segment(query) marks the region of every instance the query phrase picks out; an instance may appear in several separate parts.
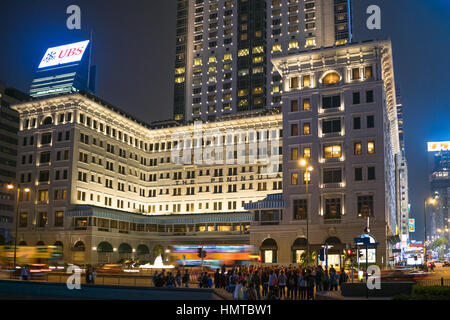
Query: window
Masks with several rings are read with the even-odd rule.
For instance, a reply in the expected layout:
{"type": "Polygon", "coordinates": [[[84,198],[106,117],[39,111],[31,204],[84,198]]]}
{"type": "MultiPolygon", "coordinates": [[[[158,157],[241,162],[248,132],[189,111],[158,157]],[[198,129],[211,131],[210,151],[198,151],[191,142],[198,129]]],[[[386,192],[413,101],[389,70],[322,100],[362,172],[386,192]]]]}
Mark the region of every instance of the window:
{"type": "Polygon", "coordinates": [[[368,180],[375,180],[376,176],[375,178],[375,167],[371,166],[372,167],[368,167],[368,180]]]}
{"type": "Polygon", "coordinates": [[[322,125],[322,133],[324,134],[333,133],[337,133],[341,131],[341,120],[339,119],[336,119],[332,120],[323,120],[322,125]]]}
{"type": "Polygon", "coordinates": [[[45,171],[40,171],[39,174],[39,182],[48,182],[49,180],[50,171],[48,170],[43,170],[45,171]]]}
{"type": "Polygon", "coordinates": [[[29,213],[23,212],[19,214],[19,227],[23,228],[27,227],[28,218],[28,214],[29,213]]]}
{"type": "Polygon", "coordinates": [[[298,100],[291,100],[291,112],[297,112],[298,110],[298,100]]]}
{"type": "Polygon", "coordinates": [[[367,66],[369,67],[365,67],[365,78],[368,79],[372,78],[372,66],[367,66]]]}
{"type": "Polygon", "coordinates": [[[310,110],[310,100],[309,98],[307,99],[303,99],[303,110],[306,111],[310,110]]]}
{"type": "Polygon", "coordinates": [[[360,70],[359,68],[355,68],[353,69],[352,70],[352,80],[356,80],[360,79],[360,70]]]}
{"type": "Polygon", "coordinates": [[[361,155],[362,153],[362,146],[361,142],[355,142],[354,145],[354,155],[361,155]]]}
{"type": "Polygon", "coordinates": [[[310,147],[306,147],[304,148],[303,149],[303,158],[308,159],[311,157],[311,149],[310,147]]]}
{"type": "Polygon", "coordinates": [[[290,88],[298,88],[298,83],[299,85],[298,78],[299,77],[292,77],[290,80],[290,88]]]}
{"type": "Polygon", "coordinates": [[[373,216],[373,196],[371,195],[369,196],[358,196],[357,200],[358,208],[358,216],[361,217],[373,216]]]}
{"type": "Polygon", "coordinates": [[[297,136],[298,134],[298,124],[291,124],[291,136],[297,136]]]}
{"type": "Polygon", "coordinates": [[[367,128],[374,128],[374,116],[372,115],[368,115],[366,121],[367,119],[367,128]]]}
{"type": "Polygon", "coordinates": [[[50,162],[51,152],[42,152],[40,155],[40,163],[46,163],[50,162]]]}
{"type": "Polygon", "coordinates": [[[297,199],[293,201],[293,218],[296,220],[303,220],[307,218],[307,200],[305,199],[297,199]]]}
{"type": "Polygon", "coordinates": [[[363,180],[362,173],[362,168],[358,167],[360,168],[355,168],[354,173],[355,171],[355,181],[361,181],[363,180]]]}
{"type": "Polygon", "coordinates": [[[45,227],[47,223],[47,212],[39,212],[38,215],[38,219],[37,224],[38,222],[38,227],[45,227]]]}
{"type": "Polygon", "coordinates": [[[298,160],[298,148],[292,148],[291,151],[291,160],[298,160]]]}
{"type": "Polygon", "coordinates": [[[374,94],[373,90],[368,90],[370,91],[366,91],[366,103],[373,103],[374,101],[374,94]]]}
{"type": "Polygon", "coordinates": [[[41,139],[41,143],[42,145],[46,144],[50,144],[51,142],[52,137],[52,133],[44,133],[43,135],[42,133],[41,139]]]}
{"type": "Polygon", "coordinates": [[[375,142],[373,141],[368,141],[367,146],[367,150],[368,154],[374,154],[375,152],[375,142]]]}
{"type": "Polygon", "coordinates": [[[55,222],[55,227],[63,227],[64,216],[64,212],[62,211],[56,211],[55,213],[55,217],[54,224],[55,222]]]}
{"type": "Polygon", "coordinates": [[[291,185],[298,185],[298,173],[291,173],[291,185]]]}
{"type": "Polygon", "coordinates": [[[310,123],[308,122],[304,123],[303,124],[303,135],[310,135],[311,133],[310,123]]]}
{"type": "Polygon", "coordinates": [[[323,109],[338,108],[341,106],[341,100],[339,95],[335,95],[337,96],[333,96],[323,97],[322,100],[322,107],[323,109]]]}
{"type": "Polygon", "coordinates": [[[341,199],[339,198],[331,198],[329,199],[325,199],[325,214],[324,218],[327,219],[339,219],[341,215],[341,199]]]}
{"type": "Polygon", "coordinates": [[[354,105],[359,104],[360,104],[360,92],[353,92],[353,103],[354,105]]]}
{"type": "Polygon", "coordinates": [[[303,77],[303,87],[310,87],[311,83],[311,79],[310,75],[306,75],[304,76],[303,77]]]}
{"type": "Polygon", "coordinates": [[[340,145],[334,145],[330,146],[324,146],[324,157],[325,159],[334,158],[340,158],[341,156],[341,149],[342,149],[340,145]]]}
{"type": "Polygon", "coordinates": [[[48,190],[39,190],[38,193],[38,199],[40,202],[44,202],[48,201],[48,190]]]}
{"type": "Polygon", "coordinates": [[[358,130],[361,129],[361,117],[354,117],[353,120],[353,128],[354,130],[358,130]]]}
{"type": "Polygon", "coordinates": [[[342,169],[340,168],[331,168],[329,169],[323,169],[323,183],[325,184],[334,183],[338,183],[342,182],[342,169]]]}
{"type": "Polygon", "coordinates": [[[340,79],[340,75],[335,72],[329,72],[324,78],[323,76],[322,83],[325,85],[335,84],[339,83],[340,79]]]}

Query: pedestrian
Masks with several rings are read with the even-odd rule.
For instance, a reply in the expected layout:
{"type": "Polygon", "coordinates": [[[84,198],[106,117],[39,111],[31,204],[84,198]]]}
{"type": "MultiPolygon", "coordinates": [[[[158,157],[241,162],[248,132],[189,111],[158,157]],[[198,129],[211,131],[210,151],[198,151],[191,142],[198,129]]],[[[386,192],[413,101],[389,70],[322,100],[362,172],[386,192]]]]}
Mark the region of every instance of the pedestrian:
{"type": "Polygon", "coordinates": [[[330,271],[330,291],[333,291],[335,288],[336,292],[338,290],[338,286],[339,276],[336,272],[334,268],[331,268],[330,271]]]}
{"type": "Polygon", "coordinates": [[[234,299],[239,300],[239,295],[240,289],[241,289],[243,285],[242,282],[238,282],[236,286],[235,287],[233,295],[234,299]]]}
{"type": "Polygon", "coordinates": [[[184,273],[182,281],[185,287],[188,288],[189,286],[189,275],[188,270],[185,270],[185,275],[184,273]]]}
{"type": "Polygon", "coordinates": [[[93,285],[95,284],[95,280],[97,275],[96,269],[94,268],[92,268],[91,279],[91,284],[93,285]]]}
{"type": "Polygon", "coordinates": [[[92,265],[87,265],[85,272],[85,278],[86,284],[91,284],[92,275],[91,266],[92,265]]]}
{"type": "Polygon", "coordinates": [[[29,277],[28,266],[24,265],[26,266],[23,266],[21,270],[21,274],[20,278],[21,280],[25,280],[25,281],[29,280],[29,277]]]}
{"type": "Polygon", "coordinates": [[[278,282],[280,293],[280,299],[283,298],[285,298],[286,294],[285,289],[286,291],[287,279],[287,278],[284,272],[285,271],[281,271],[281,272],[278,278],[278,282]]]}
{"type": "Polygon", "coordinates": [[[329,279],[328,270],[325,268],[323,275],[323,282],[322,280],[323,291],[329,291],[329,279]]]}
{"type": "Polygon", "coordinates": [[[315,277],[311,274],[311,270],[308,269],[306,273],[307,292],[307,300],[314,300],[314,293],[315,281],[315,277]]]}
{"type": "Polygon", "coordinates": [[[262,299],[261,298],[261,293],[260,289],[261,283],[261,279],[259,275],[259,272],[260,271],[256,270],[252,278],[252,283],[254,287],[257,297],[258,300],[262,299]]]}
{"type": "Polygon", "coordinates": [[[341,274],[339,280],[339,286],[341,290],[341,288],[343,283],[346,283],[348,281],[348,277],[347,273],[346,273],[344,268],[341,269],[341,274]]]}
{"type": "Polygon", "coordinates": [[[306,271],[304,270],[302,270],[298,277],[298,283],[300,299],[303,300],[307,299],[306,298],[306,296],[307,284],[305,275],[306,271]]]}
{"type": "Polygon", "coordinates": [[[155,272],[152,278],[153,286],[155,287],[159,286],[157,285],[158,283],[158,277],[159,279],[158,271],[155,271],[155,272]]]}
{"type": "Polygon", "coordinates": [[[179,270],[178,269],[175,279],[176,287],[181,287],[181,274],[179,270]]]}
{"type": "Polygon", "coordinates": [[[267,270],[263,270],[261,277],[262,286],[262,293],[263,297],[267,297],[268,293],[269,281],[269,274],[268,276],[267,270]]]}
{"type": "Polygon", "coordinates": [[[317,291],[323,291],[323,281],[322,279],[324,275],[323,269],[321,265],[319,265],[316,274],[316,285],[317,291]]]}

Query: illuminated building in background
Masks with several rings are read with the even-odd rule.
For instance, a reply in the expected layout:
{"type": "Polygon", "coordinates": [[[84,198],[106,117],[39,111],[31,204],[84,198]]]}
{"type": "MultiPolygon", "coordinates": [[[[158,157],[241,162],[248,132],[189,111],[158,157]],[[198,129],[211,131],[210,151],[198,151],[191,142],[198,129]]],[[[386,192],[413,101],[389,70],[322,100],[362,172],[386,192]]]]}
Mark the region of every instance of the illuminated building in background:
{"type": "Polygon", "coordinates": [[[427,212],[429,219],[427,225],[428,229],[427,232],[428,240],[433,240],[443,236],[449,239],[449,225],[450,189],[450,141],[442,141],[438,142],[428,142],[428,147],[429,159],[428,163],[430,187],[430,195],[436,199],[435,205],[427,205],[427,212]]]}
{"type": "Polygon", "coordinates": [[[354,246],[354,239],[364,233],[369,219],[369,235],[372,242],[380,243],[371,259],[384,266],[392,264],[394,260],[393,250],[399,241],[398,230],[399,214],[396,156],[400,153],[396,97],[391,45],[390,41],[371,41],[338,47],[330,47],[274,58],[272,62],[283,78],[283,200],[285,204],[282,215],[277,204],[267,198],[266,219],[252,222],[250,230],[250,244],[261,248],[262,254],[270,251],[268,257],[279,263],[296,263],[300,249],[304,254],[309,239],[310,251],[318,252],[326,243],[332,247],[328,250],[329,264],[343,265],[343,251],[347,245],[354,246]]]}
{"type": "Polygon", "coordinates": [[[408,178],[408,167],[406,157],[404,135],[404,107],[401,98],[400,91],[397,87],[397,106],[398,128],[400,149],[400,153],[396,157],[397,174],[398,196],[398,203],[400,212],[398,224],[401,241],[399,249],[405,249],[407,246],[410,238],[409,221],[410,206],[409,201],[408,178]]]}
{"type": "Polygon", "coordinates": [[[9,191],[7,185],[16,185],[16,175],[19,125],[19,116],[18,112],[10,108],[10,106],[32,98],[17,89],[6,87],[0,82],[0,244],[13,241],[13,236],[12,227],[13,223],[15,199],[15,188],[9,191]]]}
{"type": "Polygon", "coordinates": [[[170,245],[182,245],[249,244],[248,228],[253,217],[244,207],[245,203],[256,202],[265,198],[267,194],[282,191],[281,153],[282,125],[281,114],[274,113],[245,118],[235,117],[201,125],[205,136],[196,137],[196,126],[167,121],[148,124],[89,94],[76,93],[38,100],[13,106],[20,114],[19,144],[17,179],[22,187],[29,187],[32,192],[20,194],[19,215],[19,243],[31,245],[63,243],[65,262],[83,263],[114,262],[125,257],[155,258],[170,245]],[[178,163],[173,156],[181,152],[185,156],[185,146],[191,144],[196,151],[214,146],[214,158],[225,157],[233,161],[219,164],[214,162],[190,163],[178,163]],[[268,153],[272,155],[270,164],[261,161],[255,155],[268,153]],[[249,159],[243,163],[235,161],[242,155],[249,159]],[[250,146],[262,144],[264,148],[254,149],[250,146]],[[238,143],[245,149],[234,149],[238,143]],[[255,161],[250,161],[250,154],[255,156],[255,161]],[[207,131],[216,132],[208,136],[207,131]],[[265,173],[268,168],[276,169],[265,173]]]}
{"type": "Polygon", "coordinates": [[[89,46],[90,42],[89,40],[79,42],[50,48],[45,53],[38,67],[35,78],[32,82],[30,89],[30,95],[35,98],[39,98],[62,94],[84,91],[92,93],[95,93],[95,81],[96,71],[95,66],[90,65],[91,51],[89,46]]]}
{"type": "Polygon", "coordinates": [[[199,119],[206,121],[212,121],[223,115],[254,112],[263,109],[281,108],[282,102],[281,94],[284,90],[281,77],[272,65],[272,58],[316,48],[345,44],[351,42],[352,0],[236,0],[205,1],[201,0],[177,0],[176,55],[174,75],[174,102],[173,111],[174,119],[178,121],[187,121],[199,119]]]}

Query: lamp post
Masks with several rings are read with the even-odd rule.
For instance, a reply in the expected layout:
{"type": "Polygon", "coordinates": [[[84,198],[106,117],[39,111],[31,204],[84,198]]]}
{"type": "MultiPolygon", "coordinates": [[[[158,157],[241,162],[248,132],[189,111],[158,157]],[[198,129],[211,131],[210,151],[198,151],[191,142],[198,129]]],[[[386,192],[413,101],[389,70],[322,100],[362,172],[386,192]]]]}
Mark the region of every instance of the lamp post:
{"type": "Polygon", "coordinates": [[[435,205],[436,201],[436,199],[434,198],[425,198],[424,201],[424,256],[425,268],[427,268],[427,252],[426,248],[427,236],[427,222],[426,224],[427,218],[426,212],[427,210],[427,204],[435,205]]]}
{"type": "Polygon", "coordinates": [[[313,170],[313,166],[307,164],[309,163],[304,159],[299,160],[299,165],[306,168],[306,171],[304,175],[304,179],[306,183],[306,193],[307,201],[306,220],[306,224],[307,232],[306,230],[307,244],[307,264],[309,267],[310,259],[310,254],[309,233],[309,202],[308,184],[311,178],[311,173],[313,170]]]}
{"type": "MultiPolygon", "coordinates": [[[[20,186],[18,186],[17,189],[15,205],[15,214],[14,218],[15,222],[15,228],[14,247],[14,260],[13,264],[14,266],[14,270],[16,269],[17,253],[17,249],[18,229],[18,218],[19,220],[18,213],[18,209],[20,190],[20,186]]],[[[12,190],[16,187],[12,184],[8,184],[7,187],[8,190],[12,190]]],[[[23,190],[27,193],[31,192],[30,188],[26,188],[23,190]]]]}

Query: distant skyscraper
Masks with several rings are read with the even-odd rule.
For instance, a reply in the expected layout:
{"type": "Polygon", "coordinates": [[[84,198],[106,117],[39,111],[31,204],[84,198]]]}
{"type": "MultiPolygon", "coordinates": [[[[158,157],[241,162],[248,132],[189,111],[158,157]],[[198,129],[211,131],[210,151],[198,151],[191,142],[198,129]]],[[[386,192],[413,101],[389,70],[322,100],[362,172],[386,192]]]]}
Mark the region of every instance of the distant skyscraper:
{"type": "Polygon", "coordinates": [[[177,15],[175,76],[174,97],[174,120],[195,120],[214,121],[218,116],[267,108],[281,108],[282,78],[272,67],[271,59],[277,56],[295,53],[310,49],[345,44],[351,41],[351,0],[345,0],[223,0],[205,1],[201,0],[177,0],[177,15]]]}
{"type": "Polygon", "coordinates": [[[13,235],[12,230],[14,214],[15,195],[15,191],[6,189],[8,184],[14,184],[17,188],[16,179],[17,156],[19,121],[19,115],[17,111],[11,109],[10,106],[21,102],[30,99],[30,97],[16,89],[6,87],[0,83],[0,245],[3,242],[9,242],[13,240],[13,235]]]}
{"type": "Polygon", "coordinates": [[[91,66],[90,59],[90,48],[89,46],[90,40],[49,48],[43,57],[38,67],[35,78],[32,82],[30,89],[30,96],[38,98],[80,91],[86,91],[91,93],[95,93],[95,80],[96,70],[95,66],[91,66]]]}
{"type": "Polygon", "coordinates": [[[429,162],[429,174],[431,195],[437,200],[435,204],[427,206],[428,210],[427,214],[430,218],[427,222],[428,229],[427,234],[429,240],[441,237],[445,237],[450,240],[449,233],[449,222],[450,190],[450,141],[443,142],[428,142],[429,162]]]}

